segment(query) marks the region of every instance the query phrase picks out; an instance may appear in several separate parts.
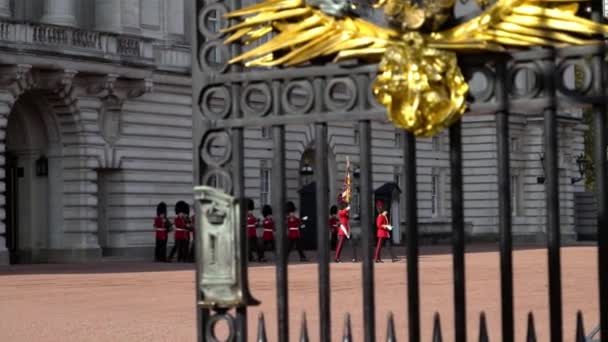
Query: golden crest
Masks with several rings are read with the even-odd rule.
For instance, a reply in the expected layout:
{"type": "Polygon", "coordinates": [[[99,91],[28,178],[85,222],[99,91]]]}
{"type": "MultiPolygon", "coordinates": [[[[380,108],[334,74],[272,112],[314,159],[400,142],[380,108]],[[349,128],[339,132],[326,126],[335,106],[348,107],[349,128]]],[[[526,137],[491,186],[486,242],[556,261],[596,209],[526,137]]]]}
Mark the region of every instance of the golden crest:
{"type": "Polygon", "coordinates": [[[590,44],[594,34],[608,33],[608,27],[577,16],[579,4],[589,0],[499,0],[486,8],[489,0],[476,0],[486,9],[478,16],[457,26],[445,27],[453,11],[454,0],[423,0],[420,5],[408,0],[381,0],[373,7],[384,7],[384,13],[392,28],[384,28],[356,16],[349,0],[267,0],[255,5],[229,13],[228,18],[246,17],[240,22],[224,31],[232,34],[225,40],[227,44],[241,39],[248,44],[274,31],[277,35],[265,43],[232,59],[229,63],[242,63],[246,66],[294,66],[322,57],[333,56],[335,61],[357,58],[373,63],[379,63],[379,74],[374,83],[374,93],[379,102],[387,107],[389,119],[397,126],[407,130],[418,136],[432,136],[459,119],[466,110],[465,96],[469,89],[457,63],[457,52],[488,50],[499,51],[509,48],[525,48],[533,46],[557,46],[590,44]]]}

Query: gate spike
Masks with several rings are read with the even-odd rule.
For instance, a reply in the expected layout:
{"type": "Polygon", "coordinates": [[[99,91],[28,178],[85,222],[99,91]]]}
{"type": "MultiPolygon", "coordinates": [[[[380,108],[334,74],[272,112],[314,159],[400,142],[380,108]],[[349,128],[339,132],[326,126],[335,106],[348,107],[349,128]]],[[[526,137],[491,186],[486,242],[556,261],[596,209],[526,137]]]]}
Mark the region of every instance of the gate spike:
{"type": "Polygon", "coordinates": [[[345,317],[345,321],[344,332],[342,341],[345,342],[352,342],[352,334],[351,329],[350,314],[348,313],[346,313],[345,317]]]}
{"type": "Polygon", "coordinates": [[[395,342],[398,340],[396,340],[394,324],[393,313],[391,312],[389,312],[388,316],[387,335],[386,342],[395,342]]]}
{"type": "Polygon", "coordinates": [[[487,330],[485,313],[482,311],[480,315],[480,325],[479,338],[479,342],[489,342],[489,339],[487,330]]]}
{"type": "Polygon", "coordinates": [[[532,312],[528,312],[528,324],[527,331],[526,342],[535,342],[537,341],[536,336],[534,324],[534,318],[532,312]]]}
{"type": "Polygon", "coordinates": [[[436,312],[434,315],[434,322],[432,342],[442,342],[442,336],[441,331],[440,318],[439,313],[436,312]]]}
{"type": "Polygon", "coordinates": [[[577,342],[585,342],[586,340],[585,336],[583,323],[583,319],[581,311],[578,311],[577,314],[576,339],[574,340],[577,342]]]}
{"type": "Polygon", "coordinates": [[[265,323],[264,316],[262,312],[260,312],[258,316],[258,329],[257,342],[267,342],[267,338],[265,328],[265,323]]]}
{"type": "Polygon", "coordinates": [[[306,313],[304,312],[303,311],[302,316],[301,330],[300,337],[300,342],[309,342],[309,338],[308,335],[307,326],[306,313]]]}

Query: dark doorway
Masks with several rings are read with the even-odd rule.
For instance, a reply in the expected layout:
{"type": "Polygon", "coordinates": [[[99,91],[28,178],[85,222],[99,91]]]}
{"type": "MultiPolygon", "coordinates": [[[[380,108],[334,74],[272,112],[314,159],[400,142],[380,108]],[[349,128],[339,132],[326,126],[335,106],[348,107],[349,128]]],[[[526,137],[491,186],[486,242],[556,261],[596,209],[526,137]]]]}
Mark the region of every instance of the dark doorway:
{"type": "Polygon", "coordinates": [[[17,157],[11,153],[6,153],[6,165],[5,169],[6,173],[6,191],[5,195],[6,201],[6,217],[5,221],[6,237],[6,247],[9,252],[9,260],[10,264],[15,264],[19,262],[18,257],[18,181],[19,177],[23,177],[23,169],[17,166],[17,157]]]}
{"type": "Polygon", "coordinates": [[[304,220],[305,228],[301,229],[301,240],[303,249],[308,250],[317,250],[317,237],[316,214],[316,183],[313,182],[306,185],[300,189],[300,217],[303,218],[307,217],[309,219],[305,221],[304,220]]]}

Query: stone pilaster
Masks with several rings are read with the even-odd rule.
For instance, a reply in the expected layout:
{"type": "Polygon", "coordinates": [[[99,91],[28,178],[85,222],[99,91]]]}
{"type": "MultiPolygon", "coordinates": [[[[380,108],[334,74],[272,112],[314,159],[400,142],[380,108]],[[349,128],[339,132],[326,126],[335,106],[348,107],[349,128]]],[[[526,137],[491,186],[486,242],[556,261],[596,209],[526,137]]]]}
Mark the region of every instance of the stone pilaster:
{"type": "Polygon", "coordinates": [[[77,23],[75,16],[75,0],[45,0],[43,10],[42,22],[55,25],[68,26],[75,27],[77,23]]]}
{"type": "Polygon", "coordinates": [[[172,35],[184,35],[184,22],[185,18],[184,13],[184,0],[171,0],[166,5],[166,28],[167,34],[172,35]]]}
{"type": "Polygon", "coordinates": [[[140,4],[139,0],[95,0],[95,30],[119,33],[140,33],[140,4]]]}
{"type": "Polygon", "coordinates": [[[0,18],[10,18],[12,17],[12,13],[10,4],[10,0],[0,0],[0,18]]]}

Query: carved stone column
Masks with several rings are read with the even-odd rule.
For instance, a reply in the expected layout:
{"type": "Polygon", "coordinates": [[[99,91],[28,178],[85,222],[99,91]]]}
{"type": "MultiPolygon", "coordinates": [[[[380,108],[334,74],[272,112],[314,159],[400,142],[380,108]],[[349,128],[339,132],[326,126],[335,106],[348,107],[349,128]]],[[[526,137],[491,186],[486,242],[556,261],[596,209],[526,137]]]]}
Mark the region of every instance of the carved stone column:
{"type": "Polygon", "coordinates": [[[77,25],[75,14],[75,0],[45,0],[44,3],[43,16],[41,20],[42,22],[55,25],[69,26],[73,27],[77,25]]]}
{"type": "Polygon", "coordinates": [[[10,6],[10,0],[0,0],[0,18],[11,18],[12,16],[12,14],[10,6]]]}

